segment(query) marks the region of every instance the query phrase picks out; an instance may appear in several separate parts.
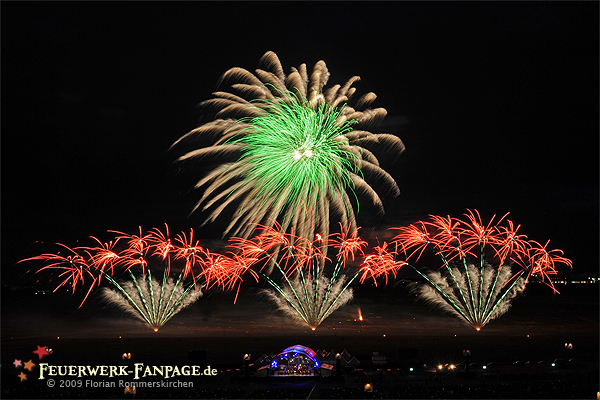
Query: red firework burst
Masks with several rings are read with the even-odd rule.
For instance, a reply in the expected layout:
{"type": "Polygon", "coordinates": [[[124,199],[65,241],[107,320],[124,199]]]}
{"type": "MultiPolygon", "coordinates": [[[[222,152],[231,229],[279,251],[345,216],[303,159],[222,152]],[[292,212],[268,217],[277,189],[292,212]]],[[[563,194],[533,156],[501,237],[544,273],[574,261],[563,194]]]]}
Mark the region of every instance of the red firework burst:
{"type": "Polygon", "coordinates": [[[418,252],[417,259],[418,260],[427,247],[431,245],[436,245],[437,242],[434,241],[427,230],[425,224],[420,221],[413,225],[406,227],[391,228],[400,232],[394,237],[393,242],[396,246],[398,252],[398,248],[405,254],[407,254],[409,250],[414,249],[406,258],[411,258],[414,254],[418,252]]]}
{"type": "MultiPolygon", "coordinates": [[[[510,260],[519,265],[527,273],[527,277],[534,276],[540,276],[541,280],[555,290],[549,277],[557,274],[556,264],[562,264],[572,267],[572,262],[564,257],[562,250],[547,250],[548,243],[543,246],[534,241],[527,240],[527,236],[518,233],[520,225],[515,226],[513,222],[506,218],[508,213],[495,222],[495,214],[487,224],[483,223],[478,210],[467,210],[466,219],[462,220],[448,216],[443,217],[430,214],[430,221],[420,221],[407,227],[393,228],[401,232],[392,240],[394,244],[407,255],[407,261],[416,255],[415,263],[427,248],[442,257],[443,261],[442,267],[448,267],[448,263],[456,259],[465,259],[470,257],[482,259],[485,247],[493,249],[494,257],[500,260],[498,265],[500,269],[506,260],[510,260]],[[473,250],[479,248],[479,254],[473,250]]],[[[388,268],[396,270],[394,265],[388,263],[388,268]]],[[[377,266],[375,270],[381,270],[384,266],[377,266]]],[[[520,276],[523,272],[518,272],[515,276],[520,276]]]]}
{"type": "Polygon", "coordinates": [[[145,274],[145,271],[148,265],[146,257],[149,250],[148,240],[152,237],[150,234],[143,235],[142,227],[140,225],[139,230],[139,235],[132,235],[117,231],[108,231],[122,235],[115,238],[118,240],[122,239],[128,242],[127,243],[128,247],[119,254],[120,258],[119,263],[125,266],[127,270],[133,267],[139,267],[142,269],[142,273],[145,274]]]}
{"type": "Polygon", "coordinates": [[[461,230],[461,242],[465,252],[466,253],[472,254],[470,251],[477,246],[484,247],[489,244],[496,244],[500,240],[498,225],[508,214],[506,214],[497,222],[493,225],[495,214],[487,225],[484,225],[477,210],[471,211],[469,209],[465,215],[469,221],[462,221],[465,227],[465,228],[461,230]]]}
{"type": "Polygon", "coordinates": [[[367,244],[367,242],[361,239],[358,234],[360,227],[354,230],[350,233],[351,227],[350,225],[345,232],[341,223],[340,224],[340,232],[329,235],[329,242],[338,250],[337,257],[343,259],[344,264],[350,256],[354,262],[355,257],[355,253],[359,252],[359,253],[364,256],[363,249],[367,244]]]}
{"type": "Polygon", "coordinates": [[[528,242],[529,246],[525,251],[516,252],[513,261],[520,265],[528,271],[527,280],[532,276],[539,276],[544,283],[553,289],[554,293],[558,293],[552,282],[551,277],[558,275],[557,264],[563,264],[572,269],[572,261],[562,255],[565,253],[559,249],[548,250],[549,239],[544,246],[535,241],[531,240],[528,242]]]}
{"type": "Polygon", "coordinates": [[[60,253],[54,254],[44,254],[19,261],[20,262],[39,260],[43,261],[44,265],[36,273],[46,270],[56,270],[61,271],[57,276],[62,280],[53,291],[54,292],[65,285],[70,282],[72,286],[72,290],[74,293],[78,286],[84,286],[91,280],[89,289],[79,307],[81,307],[98,281],[98,276],[92,272],[88,263],[83,257],[74,250],[62,244],[58,243],[56,244],[67,250],[69,255],[63,257],[60,253]]]}
{"type": "Polygon", "coordinates": [[[185,262],[183,270],[183,278],[186,278],[190,274],[195,281],[197,275],[194,271],[195,267],[203,268],[204,260],[203,258],[206,254],[205,249],[199,245],[199,240],[194,240],[193,233],[193,229],[190,229],[189,238],[186,234],[181,233],[176,237],[173,252],[174,256],[174,260],[184,260],[185,262]]]}
{"type": "Polygon", "coordinates": [[[365,257],[359,272],[362,272],[360,283],[362,283],[368,278],[372,278],[377,287],[377,282],[376,278],[383,275],[385,278],[387,285],[388,279],[388,274],[393,274],[394,278],[398,270],[407,263],[403,261],[396,261],[394,257],[398,254],[394,251],[389,251],[387,248],[388,245],[385,241],[382,246],[376,246],[373,253],[365,257]]]}
{"type": "Polygon", "coordinates": [[[106,243],[101,242],[98,238],[92,236],[90,238],[97,242],[98,245],[93,247],[79,247],[76,249],[84,249],[89,258],[89,262],[90,266],[98,270],[102,273],[108,272],[113,273],[113,269],[116,263],[120,262],[120,257],[117,253],[115,247],[119,241],[119,237],[113,241],[110,241],[106,243]]]}

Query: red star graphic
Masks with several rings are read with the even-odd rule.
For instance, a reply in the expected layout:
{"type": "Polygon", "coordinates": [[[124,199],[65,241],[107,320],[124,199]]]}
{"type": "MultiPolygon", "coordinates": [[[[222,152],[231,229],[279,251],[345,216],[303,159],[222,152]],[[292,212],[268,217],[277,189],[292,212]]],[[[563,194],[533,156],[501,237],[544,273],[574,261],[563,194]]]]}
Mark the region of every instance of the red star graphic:
{"type": "Polygon", "coordinates": [[[22,366],[22,364],[21,360],[15,359],[16,360],[12,363],[16,366],[14,367],[17,368],[22,366]]]}
{"type": "Polygon", "coordinates": [[[36,364],[33,363],[32,360],[30,360],[24,364],[24,368],[30,371],[32,370],[32,369],[36,364]]]}
{"type": "Polygon", "coordinates": [[[18,376],[21,380],[22,383],[25,380],[27,380],[26,374],[23,372],[21,372],[18,376]]]}
{"type": "Polygon", "coordinates": [[[40,361],[44,357],[48,355],[47,349],[46,351],[47,346],[38,346],[37,345],[38,349],[32,352],[38,354],[40,361]]]}

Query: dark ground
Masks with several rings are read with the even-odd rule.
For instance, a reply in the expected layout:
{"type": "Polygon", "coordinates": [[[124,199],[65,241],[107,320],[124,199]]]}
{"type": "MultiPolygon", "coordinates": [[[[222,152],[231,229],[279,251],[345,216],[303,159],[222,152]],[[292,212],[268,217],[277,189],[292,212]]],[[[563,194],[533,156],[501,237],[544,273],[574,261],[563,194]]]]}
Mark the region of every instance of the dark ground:
{"type": "MultiPolygon", "coordinates": [[[[585,398],[593,398],[598,387],[598,285],[576,285],[558,286],[563,293],[555,296],[546,288],[531,284],[525,296],[516,300],[512,309],[503,317],[490,323],[479,332],[452,317],[442,315],[420,303],[414,303],[411,297],[400,289],[359,287],[353,303],[335,313],[314,332],[290,325],[266,303],[255,296],[250,289],[241,293],[237,304],[232,304],[233,294],[218,295],[210,294],[176,316],[157,333],[114,310],[100,308],[94,299],[67,318],[62,307],[75,308],[72,299],[48,300],[48,295],[23,295],[22,301],[5,308],[2,321],[2,379],[5,398],[20,396],[17,389],[39,387],[39,397],[56,396],[39,382],[19,382],[12,364],[15,358],[37,362],[37,355],[30,353],[39,346],[48,346],[54,350],[49,362],[56,365],[120,365],[123,352],[132,353],[131,363],[142,362],[148,365],[190,365],[189,350],[205,350],[207,359],[199,364],[219,368],[219,376],[196,381],[194,397],[241,396],[252,398],[306,397],[314,385],[313,381],[300,384],[256,380],[251,384],[236,380],[245,353],[251,353],[253,361],[262,354],[278,353],[288,346],[300,344],[319,350],[347,351],[363,362],[362,368],[372,375],[348,377],[342,381],[321,380],[310,398],[333,398],[356,397],[363,380],[377,382],[383,398],[455,397],[466,398],[470,395],[460,390],[460,385],[471,385],[483,399],[487,392],[512,379],[520,386],[522,381],[549,382],[564,380],[563,389],[586,375],[585,398]],[[469,348],[472,353],[471,363],[476,361],[475,374],[440,377],[425,371],[438,364],[463,362],[462,350],[469,348]],[[580,361],[579,369],[557,371],[547,364],[556,358],[567,357],[564,347],[565,342],[573,343],[572,356],[580,361]],[[429,366],[414,376],[401,375],[396,368],[406,367],[408,361],[429,366]],[[390,364],[369,371],[371,354],[376,351],[387,357],[390,364]],[[481,366],[490,362],[500,364],[500,374],[482,374],[481,366]],[[533,366],[512,366],[516,360],[532,362],[533,366]],[[356,320],[359,306],[365,319],[362,323],[356,320]],[[430,392],[434,387],[455,392],[430,392]],[[426,384],[428,389],[415,389],[426,384]]],[[[68,396],[109,397],[115,394],[115,388],[100,388],[93,392],[73,392],[68,396]]],[[[494,393],[495,398],[514,398],[514,393],[505,388],[503,393],[494,393]]],[[[548,398],[547,392],[532,393],[531,389],[524,398],[548,398]]],[[[163,397],[162,392],[146,389],[145,396],[163,397]]],[[[185,391],[173,389],[173,395],[186,397],[185,391]]]]}

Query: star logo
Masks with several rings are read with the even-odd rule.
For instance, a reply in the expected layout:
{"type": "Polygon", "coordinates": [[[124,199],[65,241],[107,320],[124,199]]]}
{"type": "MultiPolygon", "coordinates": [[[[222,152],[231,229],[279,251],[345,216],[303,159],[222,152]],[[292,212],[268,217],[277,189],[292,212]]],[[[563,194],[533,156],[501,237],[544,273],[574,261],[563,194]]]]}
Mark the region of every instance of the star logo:
{"type": "Polygon", "coordinates": [[[37,350],[33,351],[33,353],[38,354],[40,360],[49,354],[46,349],[47,349],[47,346],[37,346],[38,348],[37,350]]]}
{"type": "Polygon", "coordinates": [[[23,372],[22,372],[18,375],[21,380],[22,383],[25,380],[27,380],[26,374],[23,372]]]}
{"type": "Polygon", "coordinates": [[[17,368],[18,368],[22,366],[22,361],[17,359],[15,359],[15,361],[13,363],[16,369],[17,368]]]}
{"type": "Polygon", "coordinates": [[[30,360],[24,364],[24,368],[30,371],[31,371],[36,364],[33,363],[32,360],[30,360]]]}

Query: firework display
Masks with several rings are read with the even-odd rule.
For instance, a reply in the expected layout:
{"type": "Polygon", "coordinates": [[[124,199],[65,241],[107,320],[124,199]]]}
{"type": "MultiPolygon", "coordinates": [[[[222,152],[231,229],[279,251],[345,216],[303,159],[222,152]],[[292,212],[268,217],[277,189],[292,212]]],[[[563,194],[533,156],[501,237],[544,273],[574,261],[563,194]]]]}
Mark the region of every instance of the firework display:
{"type": "Polygon", "coordinates": [[[421,300],[436,306],[443,311],[464,319],[478,331],[490,321],[499,317],[506,313],[511,306],[511,301],[525,290],[526,279],[519,275],[513,276],[510,267],[496,268],[486,263],[483,268],[478,268],[469,263],[462,271],[457,268],[453,268],[451,279],[452,284],[448,283],[448,276],[443,274],[439,271],[435,271],[422,275],[428,283],[415,283],[411,290],[418,294],[421,300]]]}
{"type": "Polygon", "coordinates": [[[304,281],[299,276],[291,280],[287,279],[285,284],[281,285],[273,284],[274,290],[263,289],[262,293],[274,303],[278,310],[282,311],[289,320],[300,325],[308,325],[313,331],[331,314],[351,301],[353,297],[353,290],[344,286],[348,277],[341,275],[333,284],[327,277],[322,275],[313,282],[313,276],[308,276],[304,281]]]}
{"type": "Polygon", "coordinates": [[[464,320],[478,330],[494,319],[504,314],[510,307],[510,301],[523,291],[531,278],[539,279],[558,293],[549,277],[557,275],[557,265],[562,264],[571,267],[573,262],[564,257],[561,250],[548,250],[549,240],[544,246],[518,233],[520,225],[515,227],[514,223],[506,218],[508,213],[494,223],[495,215],[487,224],[483,223],[477,210],[468,210],[464,219],[434,216],[428,221],[420,221],[407,227],[393,228],[399,231],[392,243],[394,249],[379,248],[375,254],[367,256],[364,268],[373,279],[383,275],[394,274],[404,265],[409,265],[424,279],[424,283],[414,283],[411,288],[425,301],[464,320]],[[438,271],[421,270],[414,265],[429,251],[442,262],[438,271]],[[399,254],[403,261],[394,261],[399,254]]]}
{"type": "Polygon", "coordinates": [[[396,182],[380,165],[375,153],[383,151],[396,157],[405,150],[402,141],[394,135],[372,133],[366,130],[386,116],[384,108],[367,109],[377,96],[372,92],[359,97],[353,107],[348,105],[356,90],[352,85],[361,78],[354,76],[343,85],[337,84],[325,89],[330,74],[324,61],[317,62],[310,75],[305,64],[286,75],[276,54],[268,51],[259,61],[259,67],[254,74],[242,68],[232,68],[223,74],[219,83],[231,84],[231,92],[219,91],[213,93],[214,98],[200,103],[204,109],[214,113],[215,119],[189,132],[174,143],[171,148],[189,146],[194,149],[180,157],[178,161],[209,160],[219,164],[197,182],[196,188],[204,188],[204,193],[194,208],[211,212],[204,223],[213,221],[230,205],[237,208],[223,234],[249,238],[259,223],[270,227],[277,221],[283,230],[305,238],[313,238],[317,233],[326,240],[329,233],[330,214],[340,218],[344,229],[356,225],[354,209],[350,199],[356,195],[367,199],[383,212],[382,201],[374,188],[385,188],[393,196],[400,194],[396,182]],[[308,217],[311,212],[315,221],[308,217]]]}
{"type": "Polygon", "coordinates": [[[573,265],[560,250],[552,250],[522,235],[506,215],[484,225],[478,212],[469,210],[465,219],[436,216],[401,228],[392,241],[375,246],[368,256],[362,252],[367,243],[358,236],[355,212],[359,197],[366,198],[382,213],[384,205],[375,189],[386,188],[394,197],[400,193],[396,182],[382,167],[374,153],[382,152],[397,157],[405,150],[402,141],[394,135],[372,133],[366,130],[386,116],[385,108],[368,109],[377,96],[367,92],[350,106],[359,76],[351,77],[345,84],[326,87],[330,74],[323,60],[316,63],[310,76],[305,63],[286,76],[275,52],[264,53],[254,74],[236,66],[223,74],[218,84],[230,84],[230,91],[218,91],[200,106],[215,118],[182,136],[170,147],[187,151],[177,161],[209,163],[210,170],[195,185],[205,191],[193,209],[210,212],[204,223],[213,222],[227,207],[237,208],[222,235],[229,235],[230,253],[214,253],[199,244],[192,230],[170,239],[168,225],[165,231],[154,229],[134,235],[113,231],[114,239],[105,243],[93,236],[94,246],[72,248],[59,244],[61,251],[24,259],[45,261],[39,271],[56,271],[60,280],[54,291],[70,284],[73,291],[86,287],[82,304],[104,280],[110,285],[101,289],[102,298],[157,330],[175,315],[201,297],[203,291],[215,286],[227,290],[240,287],[246,272],[258,282],[262,278],[271,288],[260,290],[290,321],[316,329],[327,317],[353,299],[352,282],[385,277],[386,282],[404,266],[411,266],[423,280],[409,286],[423,300],[466,321],[478,330],[508,311],[512,300],[523,292],[530,278],[538,278],[556,292],[550,277],[557,274],[556,264],[573,265]],[[346,263],[358,253],[364,256],[359,270],[346,275],[346,263]],[[340,233],[329,234],[331,222],[339,223],[340,233]],[[421,263],[440,268],[429,270],[415,266],[423,256],[421,263]],[[326,256],[330,246],[337,251],[334,261],[326,256]]]}
{"type": "Polygon", "coordinates": [[[151,273],[148,269],[148,274],[137,277],[131,274],[131,280],[120,284],[109,276],[107,278],[116,288],[101,287],[101,296],[104,301],[119,308],[129,314],[145,322],[157,331],[171,318],[184,308],[188,307],[202,296],[201,288],[194,289],[194,284],[184,287],[180,278],[175,282],[165,274],[161,283],[151,277],[151,273]]]}
{"type": "Polygon", "coordinates": [[[284,231],[282,227],[275,222],[274,226],[260,226],[262,232],[251,239],[232,238],[232,243],[239,251],[242,257],[251,259],[261,267],[256,270],[273,289],[264,289],[260,292],[271,300],[292,322],[310,327],[313,331],[332,313],[352,300],[353,294],[350,284],[359,276],[360,271],[356,272],[352,278],[348,278],[343,272],[350,257],[353,261],[356,253],[362,253],[362,248],[367,244],[358,235],[358,229],[351,232],[342,228],[340,232],[331,234],[328,242],[337,250],[336,261],[333,266],[326,262],[323,250],[326,240],[317,233],[313,241],[284,231]],[[270,276],[274,267],[281,277],[281,283],[277,283],[274,277],[270,276]],[[281,252],[272,250],[282,248],[281,252]]]}
{"type": "Polygon", "coordinates": [[[595,157],[597,98],[597,58],[597,5],[550,3],[427,4],[399,2],[296,3],[278,2],[190,2],[182,6],[125,6],[6,2],[4,65],[6,172],[2,283],[2,372],[0,398],[273,399],[600,398],[599,269],[596,263],[599,186],[587,162],[595,157]]]}
{"type": "Polygon", "coordinates": [[[140,226],[138,235],[133,235],[112,231],[116,235],[113,240],[105,243],[94,237],[95,246],[72,248],[59,244],[62,251],[55,253],[47,253],[20,261],[43,261],[42,266],[35,272],[52,271],[56,273],[61,282],[55,287],[54,292],[69,283],[73,292],[83,287],[87,291],[80,305],[80,308],[94,289],[99,287],[104,279],[112,286],[101,288],[102,298],[107,302],[142,320],[156,331],[177,313],[194,302],[202,296],[202,288],[220,287],[225,290],[233,288],[241,283],[241,278],[248,268],[244,263],[246,260],[234,255],[213,254],[207,249],[199,245],[199,241],[194,238],[192,229],[189,234],[180,233],[172,241],[169,237],[168,225],[164,233],[157,228],[144,233],[140,226]],[[160,280],[153,278],[152,271],[159,271],[160,280]]]}

